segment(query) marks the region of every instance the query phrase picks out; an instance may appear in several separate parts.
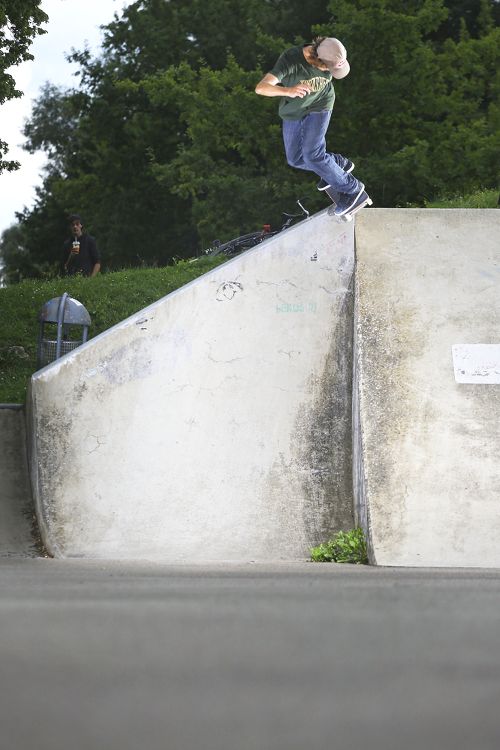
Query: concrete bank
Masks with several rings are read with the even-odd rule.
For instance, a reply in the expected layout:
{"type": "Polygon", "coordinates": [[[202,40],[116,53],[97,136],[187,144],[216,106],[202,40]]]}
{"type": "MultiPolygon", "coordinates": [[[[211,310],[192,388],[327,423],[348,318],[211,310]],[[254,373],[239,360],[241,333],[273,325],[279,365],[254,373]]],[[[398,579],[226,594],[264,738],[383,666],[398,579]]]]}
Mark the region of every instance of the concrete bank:
{"type": "Polygon", "coordinates": [[[339,225],[324,211],[240,256],[136,314],[33,376],[28,401],[30,433],[31,476],[43,540],[49,552],[58,557],[130,558],[172,561],[305,559],[312,545],[324,540],[335,529],[352,527],[351,421],[353,226],[339,225]]]}
{"type": "Polygon", "coordinates": [[[425,210],[371,210],[360,213],[356,226],[355,385],[354,392],[355,452],[355,488],[358,517],[370,532],[372,562],[382,565],[500,567],[500,302],[500,210],[425,210]],[[452,355],[458,352],[463,355],[458,366],[452,355]]]}
{"type": "Polygon", "coordinates": [[[0,404],[0,557],[35,556],[37,552],[31,531],[34,511],[28,475],[24,410],[21,405],[0,404]]]}

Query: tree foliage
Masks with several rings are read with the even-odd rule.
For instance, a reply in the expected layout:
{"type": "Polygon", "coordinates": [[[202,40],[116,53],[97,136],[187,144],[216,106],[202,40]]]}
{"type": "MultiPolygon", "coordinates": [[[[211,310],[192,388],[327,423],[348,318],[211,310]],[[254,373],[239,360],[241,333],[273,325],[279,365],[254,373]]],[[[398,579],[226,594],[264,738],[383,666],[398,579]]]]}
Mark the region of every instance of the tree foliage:
{"type": "Polygon", "coordinates": [[[335,119],[341,150],[349,150],[360,167],[378,205],[400,205],[432,198],[444,192],[464,192],[483,185],[494,185],[498,178],[498,157],[500,153],[500,134],[497,126],[498,88],[500,81],[500,29],[491,23],[485,24],[485,34],[479,38],[448,39],[438,46],[432,37],[447,20],[447,11],[442,0],[424,0],[411,3],[401,0],[335,0],[331,5],[336,25],[320,29],[325,33],[336,32],[351,50],[351,74],[342,88],[342,101],[335,119]]]}
{"type": "Polygon", "coordinates": [[[41,92],[25,131],[28,151],[45,150],[49,164],[34,207],[20,216],[24,258],[31,259],[33,276],[52,272],[64,234],[65,215],[80,211],[101,246],[107,268],[141,264],[167,264],[172,258],[192,256],[218,236],[222,240],[279,220],[281,211],[293,209],[295,199],[305,198],[311,211],[323,205],[312,175],[289,168],[284,159],[276,100],[254,96],[254,86],[284,48],[322,34],[341,38],[348,50],[352,73],[336,84],[337,98],[329,134],[329,148],[349,155],[378,206],[401,205],[497,184],[500,149],[500,33],[497,2],[493,0],[461,0],[460,5],[442,0],[223,0],[137,0],[106,26],[102,55],[93,59],[87,49],[72,54],[80,69],[80,87],[67,91],[48,85],[41,92]]]}
{"type": "MultiPolygon", "coordinates": [[[[41,27],[49,18],[40,8],[41,0],[1,0],[0,5],[0,106],[8,100],[22,96],[22,92],[17,89],[13,75],[9,72],[10,68],[19,64],[24,61],[34,59],[28,48],[36,36],[45,32],[41,27]]],[[[0,139],[0,171],[12,171],[20,167],[17,162],[3,160],[8,151],[8,144],[0,139]]]]}

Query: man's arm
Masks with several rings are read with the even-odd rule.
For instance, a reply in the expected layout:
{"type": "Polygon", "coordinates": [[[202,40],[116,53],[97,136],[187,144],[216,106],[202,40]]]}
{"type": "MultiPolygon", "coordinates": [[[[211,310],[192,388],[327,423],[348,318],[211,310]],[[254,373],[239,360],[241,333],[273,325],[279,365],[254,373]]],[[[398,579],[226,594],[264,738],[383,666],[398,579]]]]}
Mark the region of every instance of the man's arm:
{"type": "Polygon", "coordinates": [[[278,78],[271,73],[267,73],[255,87],[255,92],[260,95],[271,97],[278,96],[286,96],[292,98],[302,98],[311,92],[311,90],[309,86],[305,84],[298,84],[293,87],[285,87],[281,86],[278,78]]]}
{"type": "Polygon", "coordinates": [[[89,244],[89,251],[90,257],[94,265],[91,272],[90,277],[94,277],[99,273],[101,266],[100,258],[100,254],[97,247],[97,243],[94,237],[87,235],[89,244]]]}

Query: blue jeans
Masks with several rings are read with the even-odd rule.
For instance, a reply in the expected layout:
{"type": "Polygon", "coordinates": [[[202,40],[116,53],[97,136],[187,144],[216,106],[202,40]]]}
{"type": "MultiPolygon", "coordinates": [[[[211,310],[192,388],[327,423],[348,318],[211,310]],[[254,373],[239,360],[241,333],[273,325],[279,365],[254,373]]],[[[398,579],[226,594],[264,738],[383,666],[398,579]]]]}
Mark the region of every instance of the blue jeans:
{"type": "Polygon", "coordinates": [[[340,154],[334,154],[326,152],[326,134],[331,116],[331,111],[309,113],[299,120],[283,120],[283,137],[287,161],[290,166],[313,172],[328,183],[337,192],[351,195],[357,193],[360,188],[360,183],[351,173],[346,174],[342,167],[348,160],[340,154]]]}

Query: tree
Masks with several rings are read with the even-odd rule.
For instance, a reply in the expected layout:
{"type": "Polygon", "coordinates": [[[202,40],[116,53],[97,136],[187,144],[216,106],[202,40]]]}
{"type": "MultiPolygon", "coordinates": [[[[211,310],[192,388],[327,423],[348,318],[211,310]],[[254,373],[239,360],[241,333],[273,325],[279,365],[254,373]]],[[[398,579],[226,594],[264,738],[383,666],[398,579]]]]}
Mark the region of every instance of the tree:
{"type": "MultiPolygon", "coordinates": [[[[141,0],[132,4],[106,28],[103,55],[93,60],[87,50],[73,54],[72,59],[80,65],[81,85],[79,91],[65,91],[46,86],[37,102],[25,131],[28,151],[44,150],[49,158],[47,173],[34,210],[24,214],[23,222],[28,224],[30,242],[57,230],[54,211],[67,212],[78,210],[84,214],[102,245],[107,268],[140,263],[167,263],[175,256],[193,255],[199,242],[192,218],[192,196],[157,178],[156,165],[171,162],[187,143],[186,126],[175,97],[153,101],[146,93],[143,82],[150,75],[165,71],[183,59],[193,71],[207,68],[207,59],[217,68],[225,68],[228,50],[232,45],[247,66],[269,47],[269,39],[260,29],[260,23],[271,21],[267,0],[216,0],[209,4],[198,0],[163,2],[156,0],[141,0]],[[42,216],[51,226],[40,226],[42,216]]],[[[45,242],[31,246],[30,250],[40,261],[53,251],[53,244],[45,242]]],[[[280,45],[279,41],[269,58],[274,59],[280,45]]]]}
{"type": "Polygon", "coordinates": [[[231,56],[222,71],[204,67],[197,71],[184,64],[144,81],[144,87],[154,106],[167,106],[172,101],[176,101],[186,132],[185,140],[174,156],[165,162],[155,156],[154,173],[160,185],[167,186],[171,192],[191,201],[191,214],[202,248],[216,238],[223,240],[259,228],[265,223],[279,224],[281,211],[293,209],[296,199],[308,195],[308,206],[319,205],[320,199],[311,176],[289,168],[284,161],[280,126],[276,112],[276,101],[257,99],[254,90],[255,84],[262,76],[262,69],[246,71],[231,56]]]}
{"type": "Polygon", "coordinates": [[[432,37],[449,15],[443,0],[354,0],[332,0],[330,6],[335,24],[317,29],[328,34],[335,28],[339,37],[345,41],[351,64],[350,77],[338,87],[339,99],[334,116],[335,150],[349,151],[378,205],[389,206],[423,201],[445,193],[453,194],[496,183],[496,171],[499,160],[498,131],[494,126],[495,110],[498,93],[500,61],[499,29],[483,21],[484,35],[478,39],[465,38],[458,42],[449,39],[441,46],[432,37]]]}
{"type": "MultiPolygon", "coordinates": [[[[0,106],[8,100],[22,96],[21,92],[16,87],[14,78],[8,71],[11,67],[33,58],[29,48],[33,40],[38,35],[46,32],[40,26],[48,21],[48,16],[39,8],[41,0],[1,0],[0,5],[0,106]]],[[[5,161],[4,157],[8,151],[8,144],[0,139],[0,171],[12,171],[19,168],[19,163],[14,161],[5,161]]]]}
{"type": "Polygon", "coordinates": [[[126,8],[121,16],[107,26],[103,47],[103,59],[134,81],[183,62],[196,69],[203,65],[215,70],[224,68],[229,53],[245,70],[253,70],[261,60],[264,65],[272,63],[285,44],[310,39],[311,25],[328,21],[327,0],[209,0],[169,0],[138,0],[126,8]]]}
{"type": "Polygon", "coordinates": [[[56,269],[48,263],[37,264],[33,262],[33,257],[30,253],[25,230],[22,224],[18,223],[12,225],[2,232],[0,239],[0,255],[2,258],[3,266],[0,270],[0,280],[7,284],[20,282],[25,278],[44,278],[56,275],[56,269]]]}
{"type": "Polygon", "coordinates": [[[31,252],[40,260],[50,260],[47,254],[56,252],[55,244],[40,241],[50,233],[54,238],[60,230],[60,219],[73,211],[82,213],[88,229],[97,236],[107,269],[142,264],[167,264],[174,255],[194,254],[188,216],[189,210],[179,198],[157,184],[151,170],[151,152],[153,148],[163,159],[174,153],[182,134],[179,130],[176,106],[151,108],[140,86],[126,80],[118,80],[105,70],[100,81],[95,81],[92,90],[66,91],[49,86],[45,88],[34,109],[32,117],[25,130],[27,138],[26,148],[33,152],[42,147],[50,157],[43,182],[34,209],[25,213],[22,220],[27,226],[31,252]]]}
{"type": "Polygon", "coordinates": [[[347,47],[352,70],[348,78],[335,84],[337,96],[328,146],[351,157],[379,207],[426,201],[441,194],[496,185],[500,148],[500,33],[493,0],[478,0],[473,23],[450,37],[440,38],[450,18],[449,0],[265,0],[137,0],[106,28],[102,54],[94,60],[86,49],[72,56],[80,66],[81,84],[78,90],[43,89],[26,129],[28,150],[45,149],[50,161],[34,207],[22,214],[23,238],[35,273],[46,273],[57,260],[67,212],[82,212],[90,231],[97,236],[108,268],[141,264],[162,264],[191,255],[211,242],[279,222],[281,211],[293,209],[295,198],[305,198],[311,211],[324,205],[313,175],[289,168],[285,163],[276,101],[254,96],[254,85],[286,46],[306,41],[319,34],[340,37],[347,47]]]}
{"type": "Polygon", "coordinates": [[[500,22],[500,3],[496,0],[445,0],[444,4],[448,10],[448,16],[432,37],[444,43],[447,39],[452,39],[457,42],[462,38],[465,32],[473,38],[477,38],[485,34],[485,17],[490,19],[491,23],[498,26],[500,22]]]}

